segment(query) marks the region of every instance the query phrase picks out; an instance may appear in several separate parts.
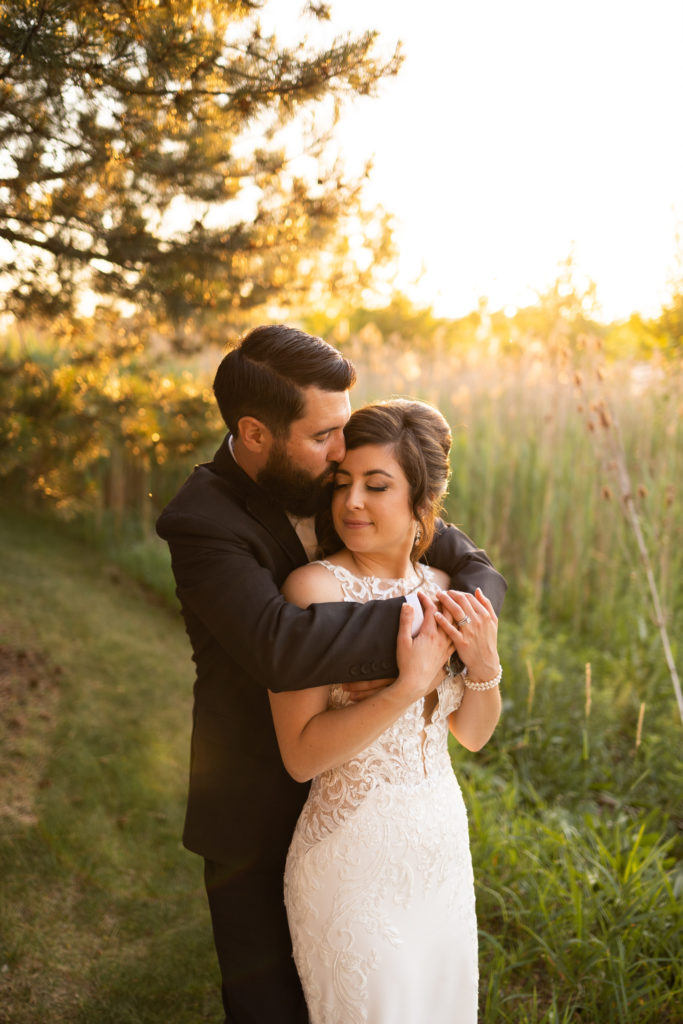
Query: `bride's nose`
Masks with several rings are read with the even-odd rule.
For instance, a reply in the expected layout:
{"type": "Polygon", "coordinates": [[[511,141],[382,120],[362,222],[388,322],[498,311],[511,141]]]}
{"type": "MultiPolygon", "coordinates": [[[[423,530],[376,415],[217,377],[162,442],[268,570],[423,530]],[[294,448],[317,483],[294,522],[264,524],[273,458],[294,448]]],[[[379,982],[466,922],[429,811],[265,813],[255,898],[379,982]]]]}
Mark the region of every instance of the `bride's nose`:
{"type": "Polygon", "coordinates": [[[363,506],[364,502],[362,487],[360,484],[352,484],[348,489],[346,497],[346,503],[348,508],[359,508],[363,506]]]}

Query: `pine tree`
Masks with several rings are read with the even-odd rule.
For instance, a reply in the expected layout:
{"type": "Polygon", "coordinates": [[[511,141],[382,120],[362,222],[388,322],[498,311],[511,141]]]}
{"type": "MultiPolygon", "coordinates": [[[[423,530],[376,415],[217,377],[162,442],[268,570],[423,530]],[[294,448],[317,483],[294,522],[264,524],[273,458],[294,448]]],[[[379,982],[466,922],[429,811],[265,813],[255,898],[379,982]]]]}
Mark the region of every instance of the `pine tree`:
{"type": "MultiPolygon", "coordinates": [[[[382,59],[375,53],[375,33],[333,40],[323,49],[304,42],[287,48],[259,27],[259,0],[9,0],[0,4],[0,251],[6,288],[4,308],[19,315],[72,313],[85,289],[153,311],[178,324],[209,311],[216,320],[280,299],[284,303],[303,298],[314,281],[344,279],[349,260],[329,255],[344,219],[361,208],[361,182],[346,180],[339,166],[326,166],[321,139],[308,150],[314,174],[294,174],[281,133],[324,109],[333,114],[350,97],[373,94],[379,82],[399,69],[399,52],[382,59]]],[[[330,18],[327,4],[308,4],[307,16],[318,21],[330,18]]]]}

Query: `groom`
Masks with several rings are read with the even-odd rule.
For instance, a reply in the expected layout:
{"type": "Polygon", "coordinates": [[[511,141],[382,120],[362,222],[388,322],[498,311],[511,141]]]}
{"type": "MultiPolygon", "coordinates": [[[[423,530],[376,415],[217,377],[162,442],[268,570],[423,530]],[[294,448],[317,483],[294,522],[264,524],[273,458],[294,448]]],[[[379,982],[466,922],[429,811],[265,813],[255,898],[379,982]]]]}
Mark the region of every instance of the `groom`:
{"type": "MultiPolygon", "coordinates": [[[[221,361],[213,389],[229,433],[211,463],[198,466],[161,515],[156,530],[170,545],[173,571],[196,666],[188,805],[183,843],[204,858],[206,886],[220,968],[226,1024],[307,1024],[308,1018],[292,957],[282,892],[284,862],[292,832],[308,788],[291,780],[282,765],[270,713],[267,688],[278,691],[396,677],[395,645],[402,598],[360,605],[333,602],[300,609],[284,601],[279,588],[292,570],[316,556],[315,515],[327,504],[333,470],[345,453],[343,428],[350,411],[348,392],[355,382],[355,369],[332,345],[298,330],[280,325],[255,328],[221,361]]],[[[471,592],[479,585],[499,612],[506,586],[483,552],[456,528],[441,523],[426,560],[449,573],[453,587],[471,592]]]]}

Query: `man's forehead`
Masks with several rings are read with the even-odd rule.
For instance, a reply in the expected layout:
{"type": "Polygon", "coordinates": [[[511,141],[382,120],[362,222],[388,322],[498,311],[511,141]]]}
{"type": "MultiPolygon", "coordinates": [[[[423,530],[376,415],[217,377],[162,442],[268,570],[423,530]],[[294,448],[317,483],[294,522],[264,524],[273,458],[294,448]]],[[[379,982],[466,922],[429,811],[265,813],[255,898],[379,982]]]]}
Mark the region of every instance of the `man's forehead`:
{"type": "Polygon", "coordinates": [[[316,429],[322,430],[336,428],[344,425],[350,414],[350,401],[348,391],[328,391],[314,387],[304,388],[304,407],[302,416],[291,425],[295,426],[297,423],[310,426],[314,422],[323,424],[316,429]]]}

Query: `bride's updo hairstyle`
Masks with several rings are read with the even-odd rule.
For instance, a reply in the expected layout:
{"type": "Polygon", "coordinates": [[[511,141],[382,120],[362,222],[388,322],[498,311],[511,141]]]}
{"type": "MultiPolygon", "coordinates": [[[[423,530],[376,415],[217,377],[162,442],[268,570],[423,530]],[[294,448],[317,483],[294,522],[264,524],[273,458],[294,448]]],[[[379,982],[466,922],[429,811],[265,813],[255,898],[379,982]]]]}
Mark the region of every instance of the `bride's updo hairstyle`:
{"type": "Polygon", "coordinates": [[[451,444],[451,432],[448,423],[438,410],[423,402],[404,399],[395,399],[370,404],[353,412],[344,429],[346,448],[350,451],[366,445],[390,446],[409,484],[413,513],[420,527],[411,558],[415,563],[430,546],[450,474],[449,456],[451,444]]]}

